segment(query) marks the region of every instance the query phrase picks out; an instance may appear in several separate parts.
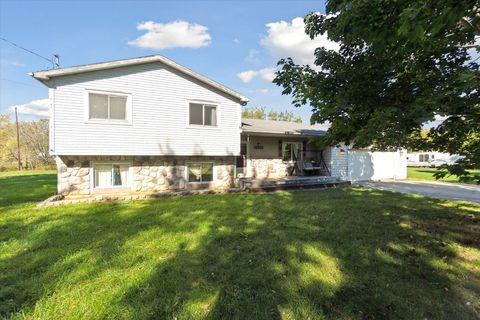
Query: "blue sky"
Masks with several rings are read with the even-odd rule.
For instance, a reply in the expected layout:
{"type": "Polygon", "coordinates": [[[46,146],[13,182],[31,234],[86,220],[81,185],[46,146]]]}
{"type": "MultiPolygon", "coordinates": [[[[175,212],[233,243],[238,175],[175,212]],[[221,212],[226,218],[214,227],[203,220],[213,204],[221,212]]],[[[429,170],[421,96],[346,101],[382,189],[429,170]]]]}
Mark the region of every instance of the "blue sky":
{"type": "MultiPolygon", "coordinates": [[[[309,122],[310,108],[304,107],[299,109],[292,107],[290,97],[281,95],[281,89],[271,83],[273,69],[280,56],[291,56],[298,62],[309,63],[313,53],[313,48],[319,45],[332,46],[326,39],[318,39],[312,42],[301,32],[303,22],[299,18],[309,11],[324,12],[324,3],[319,1],[71,1],[16,1],[0,0],[0,36],[47,57],[59,53],[61,67],[155,54],[161,54],[225,85],[249,97],[251,107],[260,106],[279,111],[292,110],[301,116],[305,122],[309,122]]],[[[48,62],[0,40],[0,113],[7,113],[12,105],[23,105],[22,112],[41,115],[44,106],[42,102],[47,96],[47,88],[29,76],[29,72],[50,68],[48,62]]],[[[31,115],[21,114],[22,119],[31,119],[31,115]]]]}

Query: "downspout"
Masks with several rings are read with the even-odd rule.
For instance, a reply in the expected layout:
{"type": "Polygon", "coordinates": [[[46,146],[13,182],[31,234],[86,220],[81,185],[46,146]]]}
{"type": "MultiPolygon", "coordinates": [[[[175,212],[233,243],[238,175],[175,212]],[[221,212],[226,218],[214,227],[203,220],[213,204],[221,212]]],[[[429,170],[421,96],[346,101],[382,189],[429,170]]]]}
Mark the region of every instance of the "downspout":
{"type": "Polygon", "coordinates": [[[251,177],[251,168],[250,151],[250,136],[251,135],[247,134],[247,140],[246,157],[246,164],[247,168],[246,169],[247,173],[247,177],[251,177]]]}
{"type": "Polygon", "coordinates": [[[55,154],[55,131],[56,133],[55,126],[55,92],[56,90],[55,85],[52,81],[52,86],[51,88],[52,92],[52,96],[50,108],[51,108],[50,117],[50,121],[52,125],[52,129],[51,132],[52,138],[51,142],[50,151],[51,152],[54,154],[55,154]]]}

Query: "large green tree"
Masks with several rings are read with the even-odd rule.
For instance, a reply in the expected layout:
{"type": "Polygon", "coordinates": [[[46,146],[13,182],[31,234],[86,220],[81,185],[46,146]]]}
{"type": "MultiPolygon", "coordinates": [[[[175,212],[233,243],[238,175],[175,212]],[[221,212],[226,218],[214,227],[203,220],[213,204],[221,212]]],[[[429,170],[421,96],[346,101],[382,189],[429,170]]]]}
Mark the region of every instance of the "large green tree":
{"type": "Polygon", "coordinates": [[[368,0],[332,0],[327,2],[325,15],[310,13],[305,16],[306,32],[312,39],[326,33],[329,39],[339,43],[340,49],[336,51],[317,48],[315,52],[315,69],[307,65],[298,65],[289,57],[278,62],[281,67],[274,82],[283,87],[283,93],[292,95],[295,106],[310,105],[313,111],[312,122],[331,122],[327,143],[347,142],[359,147],[373,146],[382,149],[421,145],[425,148],[464,155],[464,159],[456,165],[448,168],[449,172],[458,175],[464,179],[480,179],[469,174],[468,169],[480,166],[480,79],[478,59],[478,47],[474,39],[480,35],[480,13],[478,1],[418,0],[368,0]],[[427,139],[420,139],[422,125],[436,117],[445,117],[445,121],[430,130],[427,139]]]}

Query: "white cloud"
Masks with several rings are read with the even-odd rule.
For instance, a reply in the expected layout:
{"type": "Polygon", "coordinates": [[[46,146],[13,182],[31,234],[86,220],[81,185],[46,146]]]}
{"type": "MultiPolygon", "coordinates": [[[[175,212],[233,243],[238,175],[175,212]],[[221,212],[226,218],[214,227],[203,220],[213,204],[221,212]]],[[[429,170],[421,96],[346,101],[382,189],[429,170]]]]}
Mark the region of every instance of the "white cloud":
{"type": "Polygon", "coordinates": [[[251,81],[258,73],[258,71],[253,70],[249,70],[247,71],[241,72],[237,74],[237,76],[242,82],[247,83],[251,81]]]}
{"type": "Polygon", "coordinates": [[[242,82],[247,83],[253,80],[256,76],[260,76],[260,78],[268,82],[272,82],[275,77],[276,68],[263,68],[262,69],[256,70],[250,70],[238,73],[236,77],[239,77],[242,82]]]}
{"type": "Polygon", "coordinates": [[[15,108],[17,108],[17,112],[21,114],[30,115],[41,117],[48,117],[49,115],[49,107],[50,103],[49,99],[40,99],[38,100],[34,100],[25,104],[23,104],[12,106],[8,109],[12,112],[14,112],[15,108]]]}
{"type": "Polygon", "coordinates": [[[211,37],[208,32],[208,28],[202,25],[196,24],[192,24],[186,21],[179,21],[181,20],[163,24],[152,21],[142,22],[137,25],[137,30],[144,30],[147,32],[134,40],[128,42],[129,45],[149,49],[166,49],[179,47],[186,48],[197,48],[207,46],[211,43],[211,37]]]}
{"type": "Polygon", "coordinates": [[[259,93],[266,94],[270,91],[268,89],[264,88],[260,89],[249,90],[251,91],[249,92],[255,93],[259,93]]]}
{"type": "Polygon", "coordinates": [[[240,44],[240,40],[238,38],[234,38],[233,41],[233,42],[238,44],[239,42],[240,44]]]}
{"type": "Polygon", "coordinates": [[[338,44],[327,39],[326,34],[317,36],[313,41],[304,32],[305,25],[302,18],[296,17],[290,22],[282,21],[269,23],[266,25],[267,29],[267,34],[261,39],[261,43],[276,59],[291,57],[295,63],[313,65],[314,59],[314,52],[317,47],[324,47],[327,49],[336,50],[340,49],[338,44]]]}
{"type": "Polygon", "coordinates": [[[245,57],[245,61],[256,64],[260,64],[261,62],[258,56],[259,55],[259,51],[255,49],[251,49],[248,54],[246,58],[245,57]]]}
{"type": "Polygon", "coordinates": [[[266,81],[270,82],[274,81],[272,80],[277,76],[275,75],[276,69],[274,68],[263,68],[258,71],[261,78],[266,81]]]}

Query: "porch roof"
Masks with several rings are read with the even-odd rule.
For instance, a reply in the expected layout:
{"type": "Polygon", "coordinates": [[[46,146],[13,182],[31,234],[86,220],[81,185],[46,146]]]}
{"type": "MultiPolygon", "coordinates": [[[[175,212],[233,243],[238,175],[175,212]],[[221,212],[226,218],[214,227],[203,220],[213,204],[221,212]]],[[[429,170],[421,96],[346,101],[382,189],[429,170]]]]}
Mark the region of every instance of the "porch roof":
{"type": "Polygon", "coordinates": [[[310,125],[302,123],[283,121],[252,119],[242,119],[242,133],[248,134],[252,134],[276,136],[286,136],[290,135],[305,136],[325,136],[327,133],[328,125],[310,125]]]}

